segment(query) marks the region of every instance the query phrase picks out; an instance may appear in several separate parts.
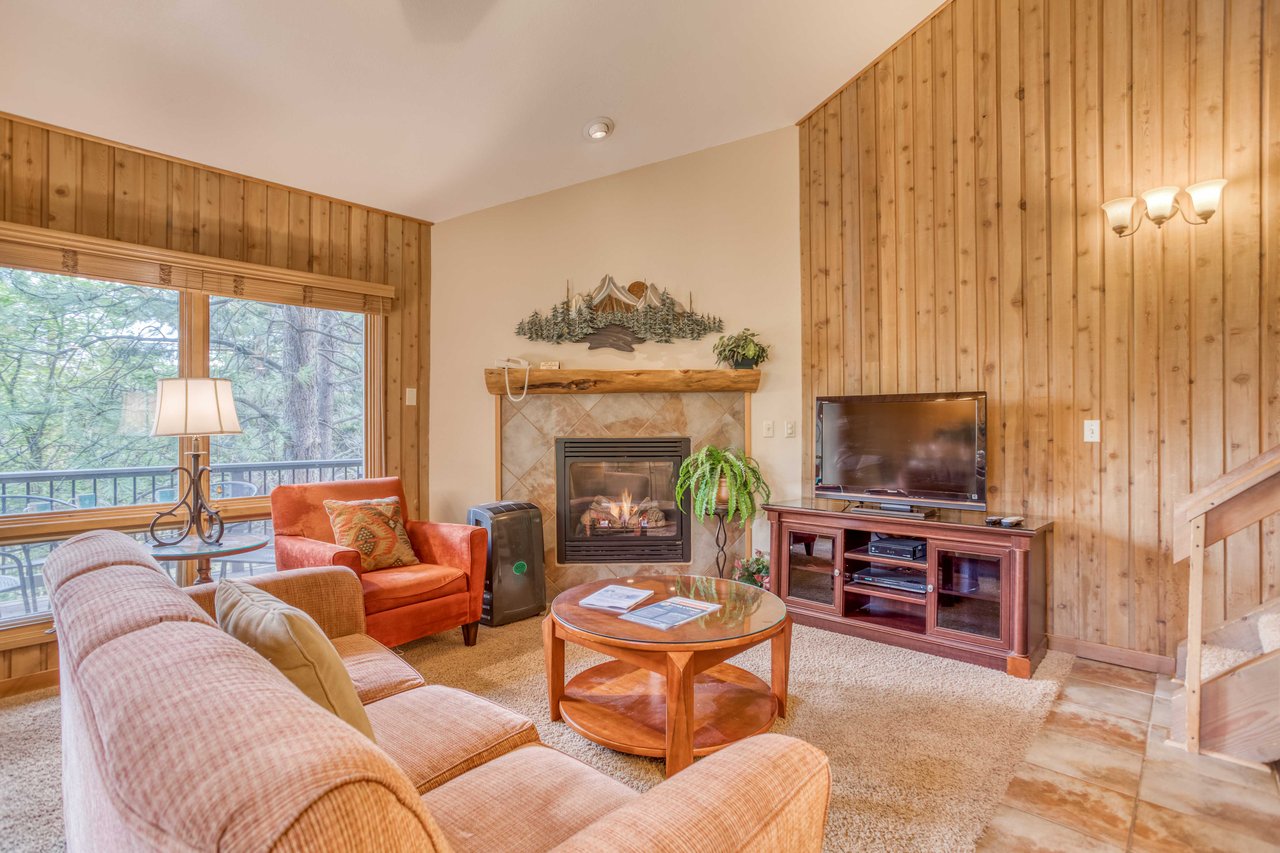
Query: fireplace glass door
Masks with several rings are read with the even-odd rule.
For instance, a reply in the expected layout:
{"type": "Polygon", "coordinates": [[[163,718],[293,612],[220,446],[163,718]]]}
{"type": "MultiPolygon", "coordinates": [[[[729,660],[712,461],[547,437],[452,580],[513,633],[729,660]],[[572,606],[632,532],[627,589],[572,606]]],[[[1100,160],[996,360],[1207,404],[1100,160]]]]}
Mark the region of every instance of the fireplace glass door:
{"type": "Polygon", "coordinates": [[[569,504],[575,537],[678,537],[678,515],[676,510],[674,489],[675,467],[671,461],[625,462],[598,462],[576,461],[569,464],[569,504]]]}
{"type": "Polygon", "coordinates": [[[613,440],[574,439],[562,452],[558,490],[557,538],[562,562],[629,561],[688,561],[688,524],[686,515],[676,506],[675,485],[683,455],[679,439],[628,439],[628,448],[613,440]]]}

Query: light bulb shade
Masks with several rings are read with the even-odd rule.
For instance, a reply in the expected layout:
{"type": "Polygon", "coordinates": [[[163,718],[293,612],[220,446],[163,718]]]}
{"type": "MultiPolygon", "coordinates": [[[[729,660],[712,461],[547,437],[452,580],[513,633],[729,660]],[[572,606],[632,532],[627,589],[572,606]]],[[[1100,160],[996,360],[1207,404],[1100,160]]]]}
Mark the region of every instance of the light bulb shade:
{"type": "Polygon", "coordinates": [[[1224,188],[1227,183],[1226,179],[1216,179],[1197,183],[1187,187],[1186,191],[1191,201],[1192,208],[1197,217],[1201,219],[1208,219],[1218,210],[1224,188]]]}
{"type": "Polygon", "coordinates": [[[216,378],[173,378],[158,380],[154,423],[151,434],[155,436],[183,436],[237,434],[241,432],[229,380],[216,378]]]}
{"type": "Polygon", "coordinates": [[[1133,220],[1136,198],[1132,197],[1124,197],[1107,201],[1101,206],[1107,218],[1109,227],[1118,234],[1123,234],[1131,230],[1133,226],[1133,220]]]}
{"type": "Polygon", "coordinates": [[[1146,216],[1159,227],[1176,213],[1176,199],[1180,188],[1175,186],[1162,186],[1143,192],[1141,196],[1147,207],[1146,216]]]}

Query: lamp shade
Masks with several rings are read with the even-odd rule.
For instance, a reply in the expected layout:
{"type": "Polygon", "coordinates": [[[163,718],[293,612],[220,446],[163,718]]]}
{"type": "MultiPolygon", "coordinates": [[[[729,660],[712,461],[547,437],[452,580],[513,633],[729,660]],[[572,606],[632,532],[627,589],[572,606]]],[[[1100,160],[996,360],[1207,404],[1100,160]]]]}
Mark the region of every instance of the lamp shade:
{"type": "Polygon", "coordinates": [[[1134,210],[1137,199],[1133,197],[1123,197],[1107,201],[1101,206],[1107,218],[1109,226],[1118,234],[1123,234],[1133,228],[1133,218],[1134,210]]]}
{"type": "Polygon", "coordinates": [[[1176,213],[1176,203],[1179,187],[1173,186],[1162,186],[1142,192],[1141,196],[1147,207],[1147,217],[1159,227],[1176,213]]]}
{"type": "Polygon", "coordinates": [[[1191,200],[1193,210],[1198,217],[1207,220],[1218,210],[1224,188],[1227,183],[1225,179],[1216,179],[1197,183],[1187,187],[1187,193],[1191,200]]]}
{"type": "Polygon", "coordinates": [[[174,378],[158,380],[154,423],[151,435],[157,436],[186,436],[228,434],[237,434],[241,432],[229,380],[217,378],[174,378]]]}

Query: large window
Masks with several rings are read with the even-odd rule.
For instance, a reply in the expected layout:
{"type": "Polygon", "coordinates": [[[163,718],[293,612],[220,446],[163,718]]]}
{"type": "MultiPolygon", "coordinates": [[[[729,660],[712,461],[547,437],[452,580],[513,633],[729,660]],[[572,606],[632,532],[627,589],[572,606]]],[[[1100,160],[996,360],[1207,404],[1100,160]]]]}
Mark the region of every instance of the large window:
{"type": "Polygon", "coordinates": [[[170,466],[176,464],[177,440],[149,436],[156,378],[178,375],[179,356],[178,294],[172,291],[0,268],[0,317],[5,325],[0,335],[0,515],[69,509],[154,503],[157,491],[171,486],[170,466]]]}
{"type": "MultiPolygon", "coordinates": [[[[172,467],[183,462],[178,439],[151,437],[156,379],[203,372],[231,380],[243,434],[214,437],[210,451],[210,497],[224,502],[224,518],[261,527],[270,514],[265,496],[278,484],[364,476],[366,383],[365,314],[267,302],[0,267],[0,488],[0,623],[47,612],[49,606],[41,570],[52,546],[79,530],[94,527],[144,528],[155,509],[146,505],[172,502],[178,493],[172,467]]],[[[232,574],[259,570],[269,551],[223,563],[232,574]]]]}
{"type": "Polygon", "coordinates": [[[215,297],[210,303],[210,375],[230,378],[243,433],[213,439],[216,481],[235,494],[263,494],[279,483],[355,478],[363,476],[364,428],[364,317],[353,313],[215,297]]]}

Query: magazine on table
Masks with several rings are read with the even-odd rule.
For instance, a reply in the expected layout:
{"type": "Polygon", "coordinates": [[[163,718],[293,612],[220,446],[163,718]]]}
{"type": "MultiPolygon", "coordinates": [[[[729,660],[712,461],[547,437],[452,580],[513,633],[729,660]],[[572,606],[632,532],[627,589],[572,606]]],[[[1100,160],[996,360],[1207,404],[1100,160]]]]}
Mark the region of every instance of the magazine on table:
{"type": "Polygon", "coordinates": [[[665,630],[691,621],[720,609],[721,605],[682,597],[674,597],[650,605],[633,612],[624,613],[620,618],[650,627],[665,630]]]}
{"type": "Polygon", "coordinates": [[[603,588],[578,602],[582,606],[622,613],[628,611],[632,607],[653,595],[653,591],[620,585],[611,585],[603,588]]]}

